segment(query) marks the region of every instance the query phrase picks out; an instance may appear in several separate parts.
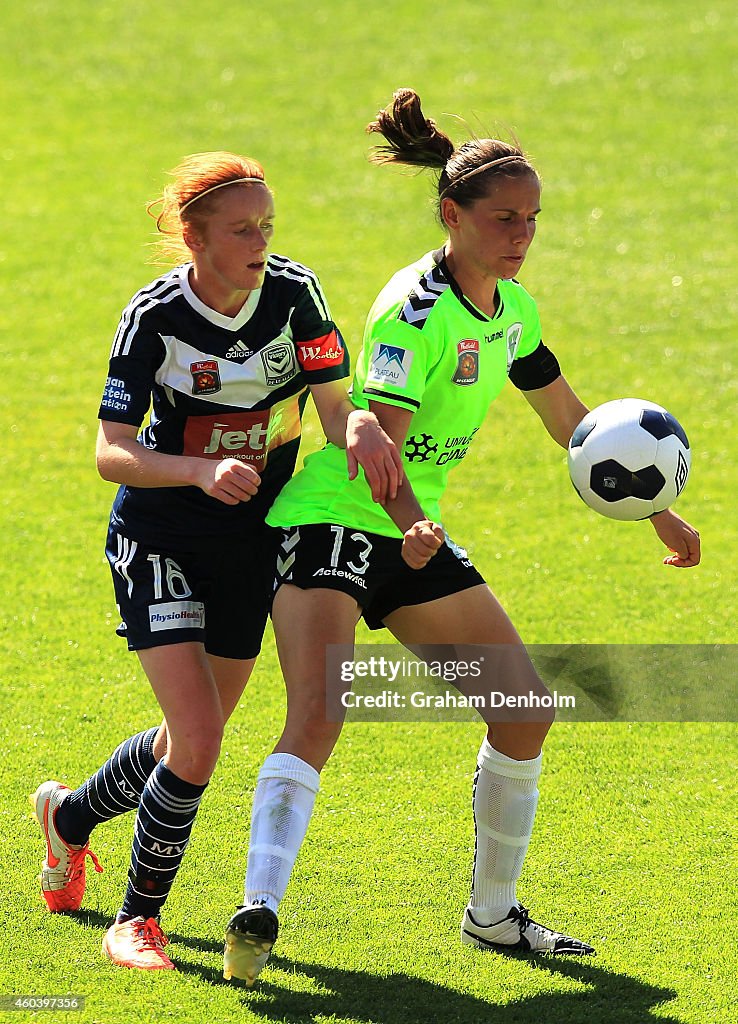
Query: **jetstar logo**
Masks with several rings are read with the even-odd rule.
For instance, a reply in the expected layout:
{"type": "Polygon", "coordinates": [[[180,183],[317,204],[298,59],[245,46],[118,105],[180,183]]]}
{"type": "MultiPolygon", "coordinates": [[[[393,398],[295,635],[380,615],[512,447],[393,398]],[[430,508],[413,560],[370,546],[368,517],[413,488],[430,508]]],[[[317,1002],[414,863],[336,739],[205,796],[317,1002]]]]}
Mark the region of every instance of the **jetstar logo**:
{"type": "Polygon", "coordinates": [[[246,431],[228,429],[228,423],[215,423],[208,445],[203,449],[203,454],[207,455],[217,452],[222,448],[227,451],[238,450],[247,446],[254,451],[261,451],[264,447],[265,439],[268,435],[268,429],[261,423],[255,423],[246,431]]]}
{"type": "Polygon", "coordinates": [[[259,412],[234,414],[219,417],[211,416],[195,416],[188,419],[185,431],[183,454],[219,460],[226,458],[235,458],[248,463],[260,471],[266,462],[269,434],[270,410],[263,410],[259,412]]]}
{"type": "Polygon", "coordinates": [[[234,458],[250,464],[259,472],[263,469],[269,451],[299,437],[300,433],[299,395],[278,403],[271,408],[253,412],[229,413],[224,410],[221,415],[188,417],[184,433],[183,455],[215,459],[234,458]]]}

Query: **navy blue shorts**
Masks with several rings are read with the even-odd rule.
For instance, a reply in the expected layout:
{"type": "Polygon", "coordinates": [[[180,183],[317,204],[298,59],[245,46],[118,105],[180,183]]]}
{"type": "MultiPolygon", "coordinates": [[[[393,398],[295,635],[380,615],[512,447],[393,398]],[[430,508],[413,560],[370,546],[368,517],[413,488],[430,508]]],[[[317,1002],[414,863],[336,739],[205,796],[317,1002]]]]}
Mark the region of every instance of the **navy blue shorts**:
{"type": "Polygon", "coordinates": [[[385,617],[401,607],[426,603],[486,583],[465,552],[448,538],[423,569],[411,569],[401,557],[402,538],[392,538],[333,524],[315,524],[284,529],[277,557],[275,592],[282,583],[290,583],[303,589],[319,588],[337,590],[352,596],[362,608],[362,616],[371,630],[381,628],[385,617]]]}
{"type": "Polygon", "coordinates": [[[123,621],[117,630],[132,651],[192,641],[203,643],[208,653],[225,658],[250,659],[258,655],[268,614],[274,575],[274,562],[279,532],[266,526],[257,531],[249,530],[244,539],[221,541],[204,538],[200,549],[188,551],[162,550],[131,539],[110,525],[105,553],[111,569],[119,613],[123,621]]]}

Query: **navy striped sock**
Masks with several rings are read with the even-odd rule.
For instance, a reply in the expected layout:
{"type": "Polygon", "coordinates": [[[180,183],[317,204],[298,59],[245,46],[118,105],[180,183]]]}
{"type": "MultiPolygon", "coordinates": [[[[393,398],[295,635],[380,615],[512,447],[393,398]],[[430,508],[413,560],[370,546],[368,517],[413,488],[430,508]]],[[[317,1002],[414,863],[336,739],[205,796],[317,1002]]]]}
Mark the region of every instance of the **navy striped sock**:
{"type": "Polygon", "coordinates": [[[168,895],[184,855],[200,801],[207,786],[192,784],[181,779],[160,762],[145,785],[137,813],[128,885],[118,921],[141,915],[144,919],[156,918],[168,895]]]}
{"type": "Polygon", "coordinates": [[[56,813],[56,827],[67,842],[77,845],[84,845],[88,840],[92,829],[98,824],[138,807],[146,781],[156,766],[153,745],[159,727],[154,727],[131,737],[120,744],[101,768],[62,802],[56,813]]]}

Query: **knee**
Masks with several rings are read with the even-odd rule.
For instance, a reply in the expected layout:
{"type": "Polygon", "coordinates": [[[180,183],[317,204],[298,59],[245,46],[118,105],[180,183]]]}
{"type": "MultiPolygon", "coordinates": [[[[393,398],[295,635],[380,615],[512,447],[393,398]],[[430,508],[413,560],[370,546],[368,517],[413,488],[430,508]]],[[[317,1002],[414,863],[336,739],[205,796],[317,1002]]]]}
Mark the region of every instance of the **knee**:
{"type": "Polygon", "coordinates": [[[300,733],[308,745],[330,746],[331,750],[340,735],[341,728],[340,724],[326,721],[324,716],[316,716],[304,720],[300,727],[300,733]]]}
{"type": "Polygon", "coordinates": [[[540,750],[555,719],[555,713],[552,712],[548,718],[533,722],[525,723],[521,728],[521,737],[528,745],[537,747],[540,750]]]}
{"type": "Polygon", "coordinates": [[[497,723],[488,725],[487,739],[489,743],[502,754],[517,760],[528,760],[538,757],[554,718],[553,714],[545,720],[497,723]]]}
{"type": "Polygon", "coordinates": [[[167,759],[169,768],[182,779],[197,785],[205,785],[209,780],[218,761],[223,734],[222,726],[200,731],[196,736],[182,740],[175,736],[170,736],[167,759]]]}
{"type": "Polygon", "coordinates": [[[289,713],[280,742],[286,745],[286,749],[320,770],[331,754],[341,732],[342,723],[327,721],[324,702],[317,702],[303,707],[298,711],[294,709],[289,713]]]}

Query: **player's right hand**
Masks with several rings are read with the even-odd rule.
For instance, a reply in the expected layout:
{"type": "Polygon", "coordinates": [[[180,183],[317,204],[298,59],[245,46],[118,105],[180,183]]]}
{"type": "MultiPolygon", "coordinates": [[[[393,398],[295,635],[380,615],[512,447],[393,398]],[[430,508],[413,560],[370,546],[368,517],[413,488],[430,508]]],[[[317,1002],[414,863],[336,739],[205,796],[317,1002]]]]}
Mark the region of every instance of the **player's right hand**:
{"type": "Polygon", "coordinates": [[[412,569],[422,569],[436,553],[445,540],[443,528],[438,524],[428,520],[422,520],[413,524],[404,534],[401,554],[404,560],[412,569]]]}
{"type": "Polygon", "coordinates": [[[262,478],[254,468],[235,459],[228,458],[218,462],[210,460],[201,460],[205,463],[198,486],[207,494],[228,505],[235,505],[249,500],[256,494],[262,478]]]}

